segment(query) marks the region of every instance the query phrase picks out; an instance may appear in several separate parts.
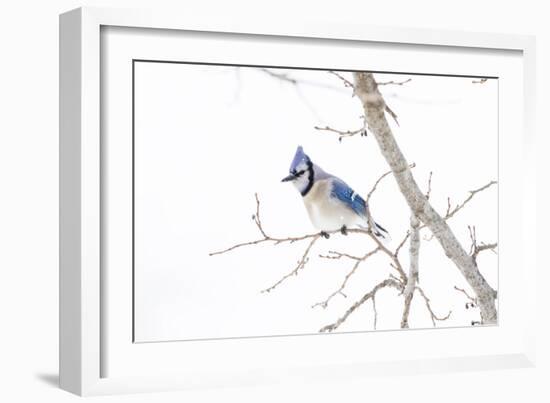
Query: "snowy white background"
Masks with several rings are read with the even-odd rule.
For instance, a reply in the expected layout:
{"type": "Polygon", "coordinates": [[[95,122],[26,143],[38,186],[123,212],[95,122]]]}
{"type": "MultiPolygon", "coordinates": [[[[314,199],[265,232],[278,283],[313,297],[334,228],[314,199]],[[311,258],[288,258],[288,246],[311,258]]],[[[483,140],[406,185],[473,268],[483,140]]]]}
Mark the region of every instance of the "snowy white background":
{"type": "MultiPolygon", "coordinates": [[[[314,333],[342,315],[346,309],[392,271],[384,255],[371,257],[353,276],[344,291],[348,298],[336,296],[326,309],[310,307],[338,289],[353,262],[315,259],[318,254],[334,249],[360,255],[374,247],[362,236],[336,237],[317,243],[307,267],[268,294],[259,293],[293,269],[306,244],[253,246],[209,258],[208,253],[244,241],[256,239],[259,235],[251,218],[255,209],[254,192],[260,195],[264,227],[274,236],[299,235],[313,231],[298,193],[292,186],[279,181],[286,174],[296,146],[301,143],[314,162],[343,179],[364,197],[379,176],[388,170],[372,135],[338,141],[336,135],[315,130],[314,126],[329,126],[344,130],[360,128],[361,106],[337,78],[324,71],[277,70],[303,82],[298,87],[272,77],[259,69],[141,62],[136,64],[135,197],[136,341],[150,341],[314,333]]],[[[400,126],[390,122],[406,158],[417,165],[413,174],[424,189],[432,170],[432,204],[444,214],[449,196],[454,204],[462,201],[470,191],[498,177],[497,79],[475,85],[470,78],[377,74],[378,81],[413,79],[405,85],[380,87],[388,103],[398,115],[400,126]]],[[[479,317],[477,310],[465,310],[466,298],[452,287],[469,288],[454,265],[445,257],[436,241],[423,242],[420,254],[420,284],[431,299],[434,310],[443,317],[451,309],[451,318],[438,326],[467,326],[479,317]]],[[[476,225],[479,241],[497,242],[497,187],[481,193],[449,223],[463,244],[469,246],[468,225],[476,225]]],[[[391,176],[383,181],[370,202],[374,217],[392,233],[394,249],[408,228],[409,211],[391,176]]],[[[395,290],[385,290],[377,294],[378,329],[398,329],[403,303],[395,290]]],[[[342,331],[373,330],[373,307],[368,301],[337,330],[342,331]]],[[[479,257],[480,269],[493,287],[498,287],[498,257],[488,252],[479,257]]],[[[410,328],[432,327],[423,299],[414,297],[410,318],[410,328]]],[[[401,253],[403,264],[407,264],[406,246],[401,253]]]]}

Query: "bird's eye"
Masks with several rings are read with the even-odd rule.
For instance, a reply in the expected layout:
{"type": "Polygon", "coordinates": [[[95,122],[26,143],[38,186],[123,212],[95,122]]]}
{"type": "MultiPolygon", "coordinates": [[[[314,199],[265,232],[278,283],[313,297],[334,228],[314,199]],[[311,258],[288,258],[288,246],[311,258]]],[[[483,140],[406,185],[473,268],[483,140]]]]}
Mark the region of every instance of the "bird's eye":
{"type": "Polygon", "coordinates": [[[300,175],[304,174],[305,171],[303,170],[301,170],[295,173],[296,178],[297,177],[302,176],[300,175]]]}

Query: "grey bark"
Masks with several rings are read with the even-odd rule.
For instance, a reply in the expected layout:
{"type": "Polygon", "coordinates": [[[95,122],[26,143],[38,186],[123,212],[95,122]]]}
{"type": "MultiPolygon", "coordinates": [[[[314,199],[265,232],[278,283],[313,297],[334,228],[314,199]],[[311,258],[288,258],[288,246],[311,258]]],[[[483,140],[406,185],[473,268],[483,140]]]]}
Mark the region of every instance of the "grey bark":
{"type": "Polygon", "coordinates": [[[419,261],[420,239],[420,224],[418,218],[412,213],[410,220],[410,232],[409,255],[410,258],[408,280],[403,293],[404,297],[404,307],[401,324],[401,328],[408,328],[409,326],[408,319],[415,288],[419,278],[419,261]]]}
{"type": "Polygon", "coordinates": [[[447,257],[452,260],[477,295],[477,300],[483,324],[495,324],[497,320],[497,312],[495,304],[497,293],[487,282],[479,270],[475,260],[461,245],[445,220],[435,210],[415,181],[408,164],[395,139],[384,114],[387,107],[372,73],[354,73],[355,86],[355,93],[362,103],[370,130],[374,135],[381,151],[392,171],[400,190],[413,213],[417,217],[429,228],[442,247],[447,257]]]}

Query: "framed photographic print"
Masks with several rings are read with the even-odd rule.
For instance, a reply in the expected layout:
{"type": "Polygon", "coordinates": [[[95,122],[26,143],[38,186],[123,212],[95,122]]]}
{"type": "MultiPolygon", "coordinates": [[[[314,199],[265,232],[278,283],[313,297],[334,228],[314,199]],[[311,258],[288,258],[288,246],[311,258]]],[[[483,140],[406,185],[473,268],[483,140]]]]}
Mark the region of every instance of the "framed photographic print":
{"type": "Polygon", "coordinates": [[[288,24],[284,28],[260,21],[243,24],[143,12],[84,8],[62,14],[60,21],[60,251],[60,379],[62,387],[80,395],[253,384],[302,378],[321,379],[389,373],[531,366],[533,361],[534,245],[526,240],[535,232],[533,134],[534,43],[531,37],[366,27],[288,24]]]}

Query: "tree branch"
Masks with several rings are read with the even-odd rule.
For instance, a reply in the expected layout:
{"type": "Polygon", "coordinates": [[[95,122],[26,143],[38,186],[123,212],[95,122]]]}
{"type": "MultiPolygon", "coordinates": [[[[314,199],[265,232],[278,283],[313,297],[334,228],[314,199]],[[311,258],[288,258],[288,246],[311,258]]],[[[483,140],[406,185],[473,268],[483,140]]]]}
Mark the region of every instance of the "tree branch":
{"type": "MultiPolygon", "coordinates": [[[[308,234],[301,236],[281,238],[282,237],[275,237],[268,235],[264,229],[261,221],[260,212],[260,201],[258,196],[256,192],[255,196],[256,202],[256,213],[252,217],[253,220],[262,236],[263,237],[252,241],[239,243],[225,249],[209,253],[209,256],[220,255],[234,250],[242,247],[247,246],[255,245],[263,243],[270,242],[274,243],[275,245],[283,243],[294,243],[300,241],[317,237],[320,233],[314,233],[308,234]]],[[[334,231],[335,233],[340,231],[334,231]]]]}
{"type": "Polygon", "coordinates": [[[466,309],[473,308],[476,306],[476,299],[471,296],[463,289],[456,286],[454,286],[454,289],[460,292],[466,296],[469,301],[467,303],[466,301],[465,307],[466,309]]]}
{"type": "Polygon", "coordinates": [[[404,295],[404,306],[401,323],[401,328],[409,328],[408,320],[411,304],[419,277],[419,261],[420,239],[420,223],[417,217],[413,214],[410,219],[410,235],[409,254],[410,258],[408,279],[403,293],[404,295]]]}
{"type": "Polygon", "coordinates": [[[429,200],[431,192],[432,176],[433,172],[431,170],[430,172],[428,182],[428,189],[426,195],[426,199],[429,200]]]}
{"type": "Polygon", "coordinates": [[[367,136],[366,119],[362,116],[363,123],[362,127],[356,130],[350,130],[344,131],[340,130],[327,126],[324,127],[314,126],[315,130],[329,132],[334,133],[338,135],[338,141],[341,142],[343,138],[352,137],[360,133],[360,136],[367,136]]]}
{"type": "Polygon", "coordinates": [[[468,197],[461,203],[454,207],[456,208],[451,209],[451,205],[450,198],[448,198],[448,205],[446,214],[444,217],[445,220],[447,220],[455,215],[459,211],[469,202],[470,202],[475,195],[480,192],[492,186],[493,185],[497,184],[497,181],[491,181],[483,186],[477,189],[470,191],[468,197]]]}
{"type": "Polygon", "coordinates": [[[388,287],[392,287],[396,289],[401,291],[403,288],[402,284],[394,280],[395,279],[388,278],[376,285],[372,290],[367,293],[360,299],[356,302],[346,311],[344,315],[335,322],[331,324],[325,326],[318,331],[321,332],[331,332],[335,330],[343,323],[344,323],[351,314],[364,303],[370,299],[374,299],[377,292],[382,289],[388,287]]]}
{"type": "MultiPolygon", "coordinates": [[[[368,205],[369,202],[371,197],[377,188],[378,184],[386,177],[392,173],[391,169],[385,173],[378,178],[371,189],[367,195],[365,199],[365,203],[368,205]]],[[[413,163],[409,165],[409,169],[415,168],[416,165],[417,164],[413,163]]]]}
{"type": "Polygon", "coordinates": [[[398,246],[393,254],[397,257],[401,249],[410,236],[410,230],[409,232],[408,230],[403,239],[398,246]]]}
{"type": "MultiPolygon", "coordinates": [[[[352,97],[356,95],[356,89],[354,83],[348,80],[340,74],[334,71],[328,71],[328,73],[334,75],[343,82],[344,86],[352,89],[352,97]]],[[[385,101],[381,97],[384,107],[384,111],[388,113],[394,120],[399,127],[399,123],[397,118],[397,114],[387,105],[385,101]]],[[[382,85],[394,84],[401,85],[406,82],[410,81],[410,79],[400,83],[392,81],[379,84],[382,85]]],[[[364,73],[367,74],[373,74],[369,73],[364,73]]],[[[354,75],[356,74],[358,73],[354,73],[354,75]]]]}
{"type": "Polygon", "coordinates": [[[350,259],[355,260],[355,262],[351,269],[345,277],[339,288],[332,293],[323,301],[315,303],[312,307],[321,306],[322,308],[326,308],[330,300],[337,295],[340,294],[344,296],[343,291],[350,277],[353,275],[360,265],[362,261],[363,262],[371,256],[375,254],[380,251],[379,246],[373,250],[360,257],[351,256],[351,255],[333,251],[329,251],[329,256],[320,256],[329,259],[339,259],[345,257],[350,259]]]}
{"type": "Polygon", "coordinates": [[[298,80],[295,79],[289,76],[288,74],[275,72],[269,69],[265,68],[261,68],[260,70],[270,76],[276,78],[280,80],[285,81],[291,84],[296,85],[298,84],[298,80]]]}
{"type": "Polygon", "coordinates": [[[372,73],[353,73],[355,83],[354,92],[361,101],[371,131],[376,139],[382,154],[386,160],[392,171],[400,190],[412,211],[422,222],[428,226],[442,247],[446,255],[453,261],[477,295],[483,323],[494,324],[497,320],[497,313],[495,303],[496,291],[492,289],[478,269],[474,259],[465,251],[448,225],[445,219],[438,214],[420,189],[413,176],[406,160],[395,139],[384,114],[386,105],[377,85],[372,73]]]}
{"type": "Polygon", "coordinates": [[[378,86],[393,85],[401,86],[413,80],[410,78],[407,79],[402,81],[395,81],[377,82],[378,86]]]}
{"type": "Polygon", "coordinates": [[[294,275],[297,275],[299,270],[304,268],[306,264],[309,260],[309,254],[315,242],[321,237],[320,233],[312,238],[301,258],[298,262],[296,267],[290,272],[284,276],[279,280],[271,286],[261,291],[263,293],[267,293],[271,291],[288,278],[294,275]]]}
{"type": "Polygon", "coordinates": [[[353,91],[352,96],[354,96],[354,88],[355,88],[353,83],[348,80],[338,73],[334,71],[328,71],[328,73],[333,75],[335,76],[343,82],[344,86],[352,89],[353,91]]]}
{"type": "Polygon", "coordinates": [[[422,289],[423,288],[417,287],[416,286],[416,290],[418,290],[425,302],[425,304],[430,314],[431,319],[434,327],[436,326],[436,321],[445,321],[451,316],[452,312],[451,309],[446,316],[442,317],[437,316],[434,312],[431,306],[430,300],[426,295],[422,289]]]}
{"type": "MultiPolygon", "coordinates": [[[[447,207],[446,212],[443,218],[446,221],[453,217],[457,213],[465,207],[473,198],[477,194],[489,188],[493,185],[498,183],[495,181],[491,181],[483,186],[473,191],[470,191],[468,197],[464,201],[452,208],[451,203],[450,197],[447,198],[447,207]]],[[[431,192],[431,173],[430,171],[429,188],[427,195],[426,193],[426,197],[428,200],[431,192]]],[[[430,236],[424,236],[424,240],[431,241],[434,237],[432,233],[430,236]]],[[[420,228],[421,230],[427,227],[423,223],[420,228]]]]}
{"type": "Polygon", "coordinates": [[[476,231],[475,226],[467,226],[470,234],[471,242],[470,253],[474,261],[477,265],[477,257],[479,253],[486,250],[490,250],[496,253],[494,249],[497,247],[497,243],[485,244],[487,243],[481,243],[479,246],[477,243],[476,231]]]}
{"type": "MultiPolygon", "coordinates": [[[[281,238],[282,237],[274,237],[268,234],[264,228],[261,220],[260,207],[260,201],[256,192],[255,196],[256,202],[256,212],[252,218],[262,237],[258,239],[251,241],[239,243],[222,250],[209,253],[209,256],[213,256],[223,254],[245,246],[251,246],[266,243],[273,243],[275,246],[283,243],[293,243],[309,239],[310,241],[302,257],[295,268],[270,287],[261,292],[269,292],[275,288],[285,280],[292,276],[297,274],[305,266],[309,259],[309,254],[313,246],[321,237],[322,233],[314,233],[301,236],[281,238]]],[[[367,235],[374,241],[377,246],[376,251],[380,251],[387,255],[393,262],[392,267],[397,271],[404,283],[406,280],[406,275],[396,255],[387,248],[374,234],[370,228],[366,229],[352,228],[346,230],[349,235],[353,233],[367,235]]],[[[340,234],[340,230],[326,232],[327,235],[340,234]]],[[[371,255],[367,254],[368,256],[363,259],[364,260],[371,255]]]]}

